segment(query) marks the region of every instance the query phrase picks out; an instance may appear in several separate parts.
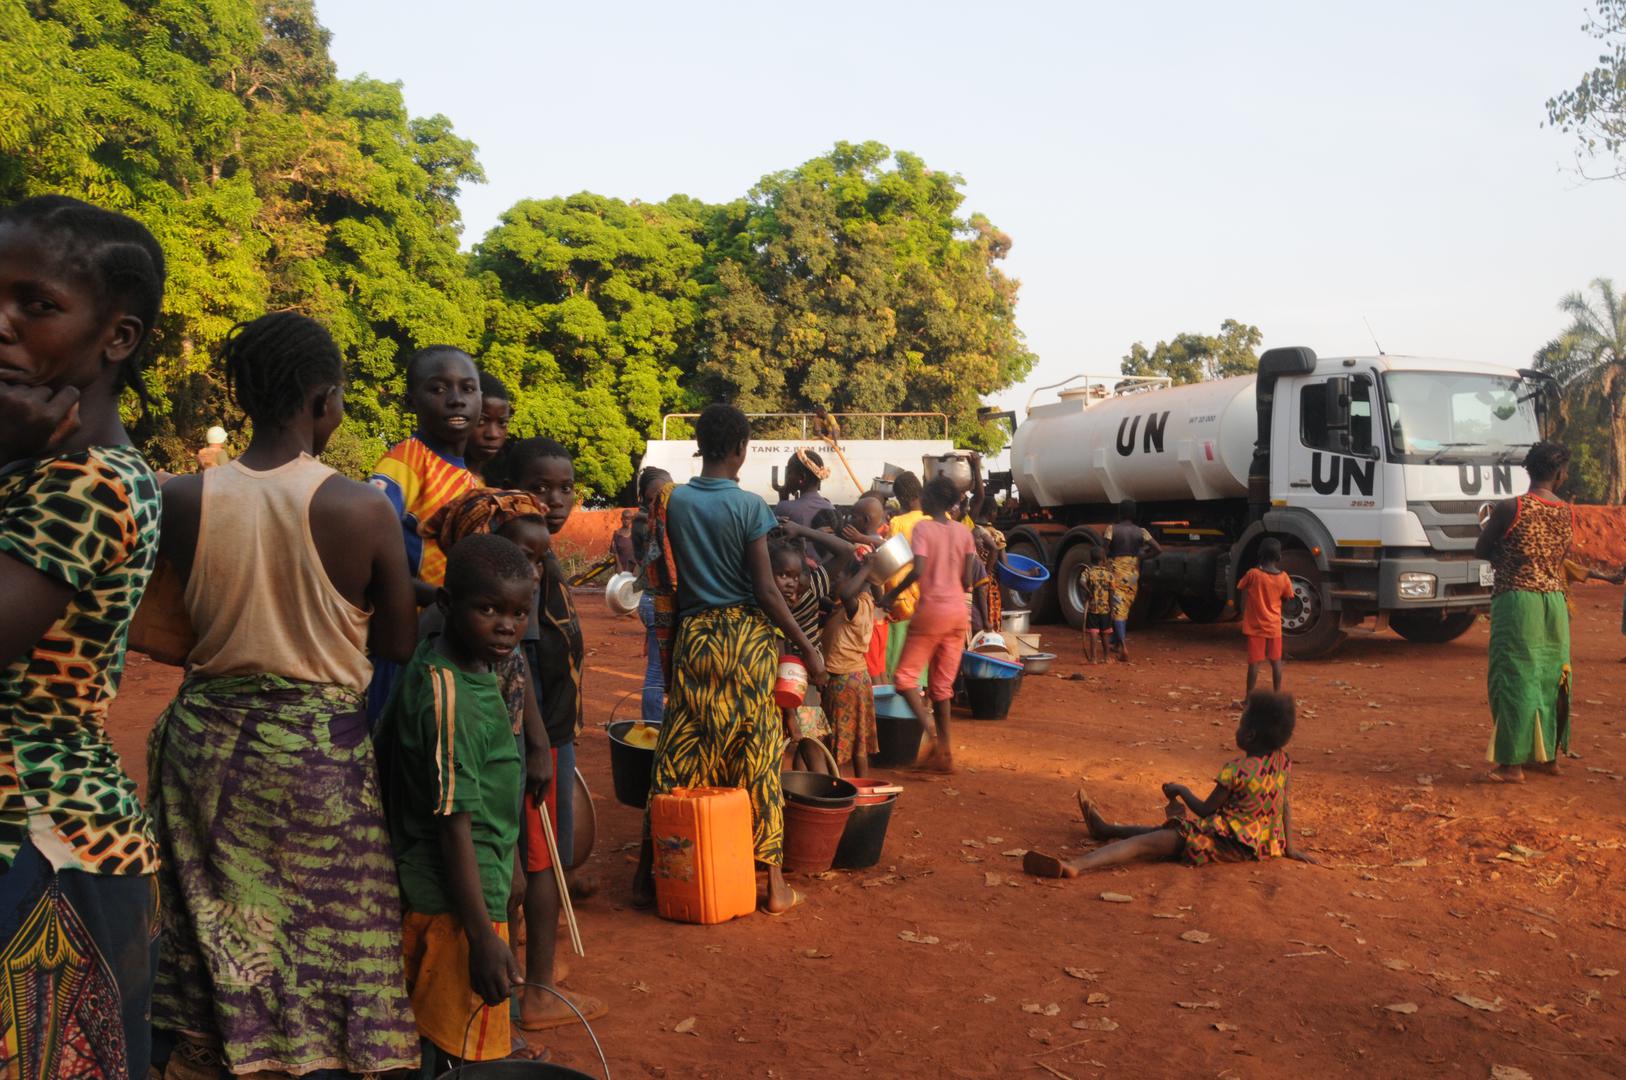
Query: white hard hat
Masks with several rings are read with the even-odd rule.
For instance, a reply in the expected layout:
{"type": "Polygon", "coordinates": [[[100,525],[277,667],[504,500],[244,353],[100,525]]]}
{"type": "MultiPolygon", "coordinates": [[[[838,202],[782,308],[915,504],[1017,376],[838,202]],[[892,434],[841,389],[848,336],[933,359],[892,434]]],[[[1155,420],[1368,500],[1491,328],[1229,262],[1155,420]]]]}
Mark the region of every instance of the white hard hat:
{"type": "Polygon", "coordinates": [[[223,445],[227,438],[227,434],[223,427],[217,425],[209,428],[206,433],[206,440],[209,445],[223,445]]]}

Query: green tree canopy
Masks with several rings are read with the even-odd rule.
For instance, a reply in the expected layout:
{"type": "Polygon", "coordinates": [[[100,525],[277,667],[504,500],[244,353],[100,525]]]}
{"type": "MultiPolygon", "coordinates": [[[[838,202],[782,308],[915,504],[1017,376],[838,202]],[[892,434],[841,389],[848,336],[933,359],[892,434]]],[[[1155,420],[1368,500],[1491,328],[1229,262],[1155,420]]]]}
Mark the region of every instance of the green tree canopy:
{"type": "Polygon", "coordinates": [[[1178,385],[1257,372],[1258,364],[1257,348],[1263,340],[1260,328],[1227,318],[1222,323],[1217,334],[1180,333],[1169,341],[1159,341],[1151,350],[1138,341],[1122,359],[1121,370],[1124,375],[1147,376],[1168,376],[1178,385]]]}
{"type": "Polygon", "coordinates": [[[446,118],[411,119],[398,86],[364,78],[339,82],[309,0],[216,0],[187,4],[95,0],[59,5],[0,4],[0,200],[61,191],[133,214],[154,230],[170,262],[164,312],[152,344],[148,378],[156,393],[135,431],[157,464],[174,468],[188,461],[202,428],[217,422],[236,429],[242,419],[227,403],[214,351],[233,323],[275,308],[297,308],[321,320],[333,332],[350,365],[352,417],[340,446],[362,439],[374,451],[411,429],[399,406],[401,350],[438,341],[473,348],[482,331],[482,300],[458,245],[457,186],[482,178],[470,144],[454,135],[446,118]]]}
{"type": "Polygon", "coordinates": [[[704,251],[703,207],[681,197],[664,204],[642,204],[585,193],[565,198],[522,201],[509,210],[476,249],[474,267],[487,281],[489,326],[481,363],[514,392],[514,435],[549,434],[575,451],[578,481],[588,494],[613,495],[631,481],[635,460],[663,413],[683,405],[682,364],[692,353],[700,309],[701,287],[698,275],[704,251]]]}
{"type": "Polygon", "coordinates": [[[1595,0],[1594,9],[1582,27],[1583,31],[1603,44],[1606,51],[1599,56],[1596,66],[1584,74],[1577,85],[1554,96],[1546,101],[1547,123],[1578,139],[1577,157],[1585,176],[1585,161],[1602,159],[1608,162],[1608,177],[1626,179],[1626,0],[1595,0]]]}
{"type": "Polygon", "coordinates": [[[348,364],[347,422],[329,448],[329,460],[356,474],[413,428],[403,404],[405,356],[429,343],[465,347],[511,388],[515,435],[549,434],[575,449],[585,492],[609,496],[622,490],[662,415],[726,398],[755,411],[801,411],[818,402],[839,411],[946,411],[961,441],[990,449],[1001,436],[976,420],[981,398],[1023,378],[1034,362],[1013,319],[1017,285],[997,268],[1011,242],[980,215],[962,215],[961,179],[875,143],[840,144],[829,154],[763,180],[747,197],[718,208],[681,195],[649,204],[589,194],[517,202],[472,253],[462,251],[456,198],[462,185],[484,179],[473,147],[445,117],[412,118],[399,85],[367,77],[339,80],[311,0],[0,0],[0,201],[57,191],[130,213],[153,229],[170,262],[164,309],[150,346],[151,405],[128,411],[134,434],[157,466],[187,469],[205,428],[219,422],[242,444],[244,420],[228,400],[216,352],[232,325],[270,310],[299,309],[330,329],[348,364]]]}
{"type": "Polygon", "coordinates": [[[843,144],[795,169],[766,176],[745,199],[718,211],[710,254],[710,278],[695,387],[702,398],[731,400],[748,411],[801,411],[821,403],[836,411],[948,413],[956,439],[983,449],[997,448],[1002,435],[976,418],[981,397],[1021,380],[1035,363],[1013,318],[1018,285],[998,269],[1011,241],[982,216],[959,217],[961,177],[931,170],[916,156],[871,143],[843,144]]]}
{"type": "Polygon", "coordinates": [[[1589,292],[1573,292],[1560,299],[1559,310],[1571,320],[1565,331],[1536,354],[1536,366],[1553,374],[1563,388],[1560,410],[1564,440],[1580,460],[1573,470],[1582,481],[1600,464],[1605,478],[1601,496],[1612,505],[1626,501],[1626,298],[1616,291],[1610,278],[1597,278],[1591,284],[1589,292]]]}

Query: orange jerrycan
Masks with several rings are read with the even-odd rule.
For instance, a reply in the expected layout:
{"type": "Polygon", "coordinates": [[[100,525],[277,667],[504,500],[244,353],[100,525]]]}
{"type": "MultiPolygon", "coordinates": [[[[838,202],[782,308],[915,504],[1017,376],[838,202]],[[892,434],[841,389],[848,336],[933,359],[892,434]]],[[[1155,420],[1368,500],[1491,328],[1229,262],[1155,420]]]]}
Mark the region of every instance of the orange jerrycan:
{"type": "Polygon", "coordinates": [[[669,794],[654,796],[650,804],[657,910],[661,917],[681,922],[714,924],[752,913],[757,907],[751,805],[743,788],[677,788],[669,794]]]}

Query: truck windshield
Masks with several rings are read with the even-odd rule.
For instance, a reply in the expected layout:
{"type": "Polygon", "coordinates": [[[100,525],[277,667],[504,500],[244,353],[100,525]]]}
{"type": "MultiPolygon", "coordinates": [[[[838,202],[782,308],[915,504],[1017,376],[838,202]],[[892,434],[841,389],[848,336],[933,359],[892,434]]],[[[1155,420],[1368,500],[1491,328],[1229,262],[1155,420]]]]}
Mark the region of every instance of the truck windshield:
{"type": "Polygon", "coordinates": [[[1438,372],[1391,372],[1384,376],[1388,434],[1394,459],[1407,463],[1436,463],[1482,461],[1520,453],[1540,438],[1532,387],[1517,378],[1485,374],[1438,372]]]}

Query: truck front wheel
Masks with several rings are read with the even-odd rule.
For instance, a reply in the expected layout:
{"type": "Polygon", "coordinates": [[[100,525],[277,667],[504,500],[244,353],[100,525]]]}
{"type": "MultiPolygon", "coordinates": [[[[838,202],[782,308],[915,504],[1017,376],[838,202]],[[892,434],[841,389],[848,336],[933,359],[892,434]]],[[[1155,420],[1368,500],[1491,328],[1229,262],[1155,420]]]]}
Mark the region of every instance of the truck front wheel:
{"type": "Polygon", "coordinates": [[[1478,611],[1435,611],[1392,613],[1389,622],[1390,627],[1407,640],[1414,643],[1441,644],[1455,640],[1470,630],[1478,618],[1478,611]]]}
{"type": "Polygon", "coordinates": [[[1325,575],[1308,552],[1300,549],[1284,551],[1282,567],[1292,581],[1295,596],[1283,603],[1282,616],[1285,654],[1294,659],[1309,659],[1323,657],[1335,651],[1346,637],[1340,626],[1338,613],[1329,609],[1325,601],[1325,575]]]}

